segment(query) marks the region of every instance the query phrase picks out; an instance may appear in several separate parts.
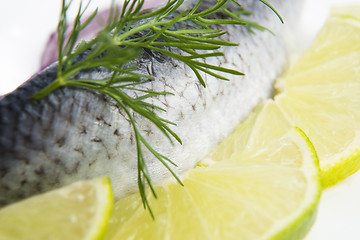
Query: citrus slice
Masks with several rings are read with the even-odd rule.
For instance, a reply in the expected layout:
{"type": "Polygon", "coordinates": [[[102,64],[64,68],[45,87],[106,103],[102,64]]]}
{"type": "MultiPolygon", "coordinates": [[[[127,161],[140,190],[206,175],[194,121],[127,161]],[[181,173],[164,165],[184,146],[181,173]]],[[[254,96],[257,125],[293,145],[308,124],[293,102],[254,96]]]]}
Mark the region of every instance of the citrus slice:
{"type": "Polygon", "coordinates": [[[355,17],[344,13],[340,14],[336,14],[328,18],[328,19],[323,27],[317,35],[312,45],[302,53],[294,66],[290,69],[289,74],[292,75],[315,67],[323,64],[329,61],[334,60],[343,56],[360,50],[360,16],[355,17]]]}
{"type": "Polygon", "coordinates": [[[360,5],[353,5],[347,4],[345,5],[339,5],[332,8],[331,11],[332,15],[343,15],[346,17],[352,17],[360,19],[360,5]]]}
{"type": "MultiPolygon", "coordinates": [[[[298,129],[294,129],[278,139],[271,140],[263,146],[254,151],[250,149],[240,151],[223,161],[204,161],[197,167],[189,171],[183,180],[184,188],[175,182],[169,182],[157,187],[156,191],[158,195],[157,199],[150,195],[148,200],[155,216],[155,221],[143,207],[139,195],[135,194],[120,200],[115,205],[113,214],[109,224],[108,232],[105,239],[235,239],[302,239],[314,221],[315,212],[321,189],[319,175],[318,161],[314,149],[305,134],[298,129]]],[[[237,141],[234,136],[231,141],[237,141]]]]}
{"type": "Polygon", "coordinates": [[[103,177],[91,180],[78,182],[62,188],[38,195],[8,206],[0,210],[0,239],[12,240],[23,239],[35,239],[39,240],[44,239],[50,240],[79,239],[101,239],[105,234],[109,218],[111,214],[113,204],[113,200],[110,182],[108,178],[103,177]]]}
{"type": "MultiPolygon", "coordinates": [[[[303,53],[289,71],[277,84],[280,93],[275,98],[275,102],[292,125],[300,127],[307,135],[314,145],[318,155],[323,178],[323,183],[325,187],[331,186],[353,174],[360,168],[360,18],[345,14],[346,8],[342,10],[330,18],[317,36],[312,46],[303,53]]],[[[348,11],[356,13],[354,9],[348,11]]]]}

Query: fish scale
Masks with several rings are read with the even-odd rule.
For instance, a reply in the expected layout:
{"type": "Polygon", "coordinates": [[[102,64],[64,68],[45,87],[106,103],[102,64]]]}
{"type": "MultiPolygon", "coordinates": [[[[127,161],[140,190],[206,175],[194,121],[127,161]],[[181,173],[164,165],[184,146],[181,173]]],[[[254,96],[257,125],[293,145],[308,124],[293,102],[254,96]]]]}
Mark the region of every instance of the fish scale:
{"type": "MultiPolygon", "coordinates": [[[[135,140],[131,123],[120,107],[110,98],[88,89],[66,87],[58,89],[36,103],[29,102],[29,98],[56,78],[57,65],[53,64],[33,77],[17,89],[0,100],[0,205],[5,205],[14,201],[76,181],[105,175],[111,178],[115,196],[122,197],[137,191],[137,160],[135,140]]],[[[289,55],[287,39],[296,23],[300,0],[269,1],[282,15],[287,24],[282,25],[273,12],[258,1],[240,1],[245,8],[254,12],[250,19],[271,29],[275,34],[265,31],[256,31],[254,35],[242,26],[216,26],[228,32],[220,38],[240,44],[236,47],[221,47],[225,57],[209,58],[203,61],[215,65],[234,69],[244,72],[246,76],[236,76],[225,74],[231,81],[222,81],[211,76],[203,74],[207,87],[201,85],[193,72],[183,63],[157,53],[146,51],[135,61],[140,73],[153,75],[154,80],[142,85],[144,89],[171,92],[175,95],[164,95],[149,99],[151,103],[163,108],[167,112],[158,112],[159,116],[176,123],[171,129],[178,134],[182,141],[182,146],[176,142],[172,143],[152,123],[140,116],[134,114],[135,120],[145,138],[156,151],[168,157],[179,166],[171,168],[179,175],[194,167],[210,150],[230,133],[251,111],[261,99],[271,97],[273,81],[283,70],[289,55]]],[[[146,148],[144,154],[151,178],[156,185],[171,177],[169,172],[146,148]]],[[[111,71],[101,68],[79,72],[76,77],[83,78],[89,77],[96,78],[111,76],[111,71]]],[[[177,24],[178,29],[185,26],[177,24]]]]}

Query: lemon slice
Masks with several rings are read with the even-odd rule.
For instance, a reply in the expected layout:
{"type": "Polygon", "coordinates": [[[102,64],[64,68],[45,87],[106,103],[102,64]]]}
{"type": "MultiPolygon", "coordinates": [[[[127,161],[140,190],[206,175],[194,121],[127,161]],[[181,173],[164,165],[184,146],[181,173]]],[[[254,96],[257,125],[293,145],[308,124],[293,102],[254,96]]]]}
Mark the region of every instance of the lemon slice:
{"type": "Polygon", "coordinates": [[[348,54],[355,52],[360,50],[360,16],[353,16],[342,12],[342,14],[336,14],[328,18],[328,19],[323,27],[317,35],[312,45],[302,53],[296,63],[289,72],[290,75],[302,72],[336,59],[348,54]]]}
{"type": "MultiPolygon", "coordinates": [[[[184,188],[175,182],[170,182],[156,188],[159,198],[149,197],[149,201],[155,216],[154,221],[149,214],[143,207],[139,195],[135,194],[121,200],[115,204],[113,216],[109,222],[109,228],[105,239],[252,239],[301,239],[307,232],[314,220],[315,212],[321,190],[319,176],[318,162],[315,151],[307,137],[299,129],[294,129],[278,139],[271,140],[263,146],[253,151],[249,149],[232,154],[230,158],[223,161],[204,160],[200,166],[190,170],[183,180],[184,188]]],[[[238,141],[234,135],[227,141],[238,141]]]]}
{"type": "Polygon", "coordinates": [[[0,239],[12,240],[19,239],[54,240],[75,239],[79,240],[86,239],[101,239],[105,234],[109,218],[112,210],[113,202],[111,187],[109,179],[104,177],[91,180],[78,182],[71,185],[36,196],[8,206],[0,210],[0,239]]]}
{"type": "Polygon", "coordinates": [[[323,183],[325,187],[331,186],[353,174],[360,168],[360,18],[345,14],[345,12],[357,12],[359,8],[338,10],[327,22],[316,38],[312,46],[303,53],[287,74],[277,83],[280,93],[275,98],[275,102],[292,125],[300,127],[307,135],[314,145],[318,155],[323,178],[323,183]]]}
{"type": "Polygon", "coordinates": [[[346,17],[352,17],[360,19],[360,5],[355,5],[345,4],[347,5],[342,5],[334,6],[331,10],[332,15],[342,15],[346,17]]]}

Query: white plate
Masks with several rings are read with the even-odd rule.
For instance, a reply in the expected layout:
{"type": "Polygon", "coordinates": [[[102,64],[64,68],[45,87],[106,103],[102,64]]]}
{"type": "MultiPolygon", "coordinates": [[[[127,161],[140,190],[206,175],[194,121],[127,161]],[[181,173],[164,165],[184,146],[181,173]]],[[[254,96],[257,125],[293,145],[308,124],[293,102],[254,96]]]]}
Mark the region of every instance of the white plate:
{"type": "MultiPolygon", "coordinates": [[[[0,95],[4,94],[12,90],[39,70],[41,53],[46,42],[51,32],[55,30],[58,19],[61,1],[37,0],[18,0],[16,1],[3,1],[1,5],[2,12],[0,15],[0,64],[1,75],[0,80],[0,95]]],[[[340,239],[349,240],[360,240],[360,172],[359,172],[336,186],[324,191],[320,204],[318,218],[306,240],[336,240],[340,239]]],[[[317,0],[315,1],[307,0],[305,6],[302,27],[306,35],[304,39],[310,40],[322,25],[324,22],[331,6],[337,3],[356,3],[360,4],[360,0],[317,0]]],[[[90,7],[92,9],[96,6],[103,8],[110,5],[111,0],[94,0],[90,7]]],[[[73,3],[78,4],[78,0],[73,3]]]]}

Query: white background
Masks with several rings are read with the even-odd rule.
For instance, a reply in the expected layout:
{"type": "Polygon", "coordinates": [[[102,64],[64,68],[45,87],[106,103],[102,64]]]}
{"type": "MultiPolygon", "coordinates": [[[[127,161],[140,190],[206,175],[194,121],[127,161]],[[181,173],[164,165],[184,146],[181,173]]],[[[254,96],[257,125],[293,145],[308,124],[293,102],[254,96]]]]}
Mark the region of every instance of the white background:
{"type": "MultiPolygon", "coordinates": [[[[46,42],[50,34],[56,27],[61,0],[26,0],[8,1],[2,0],[0,19],[0,95],[4,94],[12,90],[39,70],[41,53],[46,42]]],[[[306,240],[360,240],[360,172],[359,172],[336,186],[324,191],[321,201],[317,220],[306,240]]],[[[304,32],[304,40],[309,42],[316,32],[323,24],[329,12],[330,7],[335,4],[356,3],[360,4],[360,0],[344,1],[346,0],[306,0],[302,25],[304,32]]],[[[111,0],[93,0],[91,7],[93,8],[98,5],[101,9],[109,5],[111,0]]],[[[78,0],[73,2],[78,4],[78,0]]]]}

